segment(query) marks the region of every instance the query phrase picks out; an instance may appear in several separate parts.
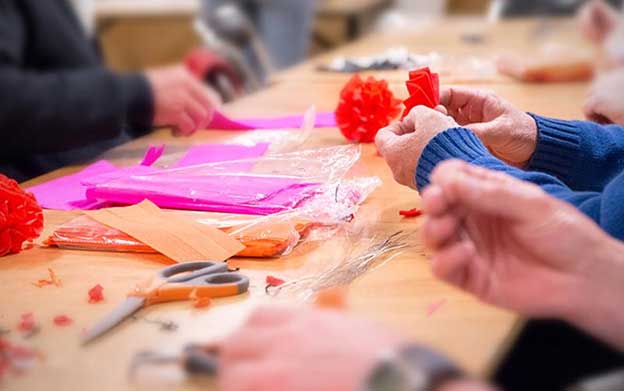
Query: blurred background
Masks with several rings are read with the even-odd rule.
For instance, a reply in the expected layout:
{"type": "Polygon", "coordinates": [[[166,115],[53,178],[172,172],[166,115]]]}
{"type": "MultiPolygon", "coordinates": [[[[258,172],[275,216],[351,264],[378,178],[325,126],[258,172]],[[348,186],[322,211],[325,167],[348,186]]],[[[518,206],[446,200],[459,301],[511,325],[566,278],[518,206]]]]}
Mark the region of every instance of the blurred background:
{"type": "MultiPolygon", "coordinates": [[[[213,85],[217,86],[226,102],[240,95],[257,89],[269,82],[272,73],[379,30],[414,28],[421,23],[429,23],[443,17],[468,18],[482,18],[486,21],[525,16],[555,16],[572,15],[583,4],[583,0],[393,0],[73,0],[81,11],[81,18],[100,42],[105,61],[113,70],[132,71],[183,61],[213,85]]],[[[611,4],[620,8],[621,1],[614,0],[611,4]]]]}

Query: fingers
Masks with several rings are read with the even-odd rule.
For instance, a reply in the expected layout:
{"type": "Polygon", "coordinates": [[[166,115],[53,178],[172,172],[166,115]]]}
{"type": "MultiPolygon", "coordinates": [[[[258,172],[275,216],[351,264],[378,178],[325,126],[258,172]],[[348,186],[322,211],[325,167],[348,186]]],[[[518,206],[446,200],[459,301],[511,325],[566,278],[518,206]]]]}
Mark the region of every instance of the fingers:
{"type": "Polygon", "coordinates": [[[474,244],[470,241],[466,240],[462,240],[448,246],[437,253],[432,260],[432,271],[435,276],[456,286],[461,288],[465,288],[468,282],[470,265],[474,260],[477,255],[474,244]]]}
{"type": "Polygon", "coordinates": [[[438,216],[443,214],[447,212],[451,206],[446,200],[443,193],[442,189],[438,186],[433,184],[428,186],[423,190],[422,195],[422,203],[424,212],[429,216],[438,216]]]}
{"type": "Polygon", "coordinates": [[[461,220],[456,214],[450,213],[437,217],[430,217],[425,223],[422,230],[424,245],[429,249],[435,251],[441,248],[446,244],[457,238],[461,225],[461,220]]]}
{"type": "Polygon", "coordinates": [[[195,122],[191,116],[186,112],[179,112],[173,124],[174,128],[174,136],[189,136],[193,134],[197,129],[195,122]]]}
{"type": "Polygon", "coordinates": [[[475,113],[482,113],[485,99],[485,93],[475,89],[463,87],[449,87],[447,88],[443,88],[440,93],[440,104],[447,109],[447,113],[451,116],[461,125],[463,125],[469,122],[479,122],[481,121],[475,113]],[[470,120],[470,115],[473,117],[472,121],[470,120]]]}
{"type": "Polygon", "coordinates": [[[387,127],[380,129],[377,134],[375,138],[375,143],[378,151],[381,156],[385,158],[387,155],[392,145],[396,142],[397,138],[397,132],[400,132],[400,127],[399,122],[395,122],[387,127]]]}
{"type": "Polygon", "coordinates": [[[263,306],[254,311],[247,320],[246,325],[256,327],[266,327],[273,328],[278,325],[282,325],[291,321],[295,317],[297,312],[294,308],[283,306],[263,306]]]}
{"type": "Polygon", "coordinates": [[[288,389],[288,384],[285,378],[291,372],[283,363],[268,361],[256,362],[238,362],[232,365],[225,363],[219,373],[219,389],[231,391],[284,391],[288,389]]]}
{"type": "Polygon", "coordinates": [[[454,160],[444,162],[438,165],[431,176],[432,183],[440,187],[447,202],[465,209],[523,221],[530,219],[539,219],[551,205],[550,198],[537,186],[520,181],[504,174],[473,166],[461,161],[454,160]]]}
{"type": "Polygon", "coordinates": [[[212,118],[212,111],[204,106],[199,102],[189,97],[185,105],[185,110],[193,120],[196,126],[195,130],[200,129],[205,129],[208,125],[212,118]]]}
{"type": "Polygon", "coordinates": [[[233,334],[223,341],[220,345],[220,353],[223,360],[228,361],[246,361],[256,359],[262,356],[275,344],[276,334],[280,328],[276,327],[275,329],[244,326],[240,331],[233,334]]]}

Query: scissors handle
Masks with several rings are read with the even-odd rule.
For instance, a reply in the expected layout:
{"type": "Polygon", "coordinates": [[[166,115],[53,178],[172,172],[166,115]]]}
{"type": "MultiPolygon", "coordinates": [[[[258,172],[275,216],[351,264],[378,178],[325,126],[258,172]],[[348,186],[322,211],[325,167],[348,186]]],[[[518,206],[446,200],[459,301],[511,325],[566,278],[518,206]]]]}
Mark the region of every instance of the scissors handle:
{"type": "Polygon", "coordinates": [[[170,283],[186,282],[201,276],[220,273],[224,273],[228,271],[228,265],[224,262],[199,261],[195,262],[189,262],[176,264],[165,268],[158,272],[158,276],[170,283]],[[178,276],[177,275],[183,273],[185,274],[178,276]]]}

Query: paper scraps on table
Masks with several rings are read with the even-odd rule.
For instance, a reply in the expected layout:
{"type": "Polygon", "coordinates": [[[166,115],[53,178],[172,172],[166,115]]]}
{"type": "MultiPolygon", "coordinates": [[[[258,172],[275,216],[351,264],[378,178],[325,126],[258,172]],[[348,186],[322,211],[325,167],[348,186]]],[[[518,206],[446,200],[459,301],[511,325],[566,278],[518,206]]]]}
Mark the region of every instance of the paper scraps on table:
{"type": "MultiPolygon", "coordinates": [[[[105,160],[101,160],[88,166],[79,172],[46,182],[29,188],[43,208],[59,210],[94,210],[108,205],[107,201],[89,200],[86,196],[86,189],[90,186],[110,180],[127,176],[157,172],[157,168],[151,167],[164,152],[164,145],[159,147],[151,146],[146,152],[140,164],[133,166],[120,168],[105,160]]],[[[263,156],[266,152],[269,146],[266,142],[251,146],[231,144],[204,144],[190,147],[187,152],[173,167],[179,167],[263,156]]]]}
{"type": "Polygon", "coordinates": [[[88,298],[89,296],[88,302],[94,304],[92,303],[97,303],[103,301],[104,299],[103,291],[103,287],[99,284],[97,284],[88,291],[88,298]]]}
{"type": "Polygon", "coordinates": [[[282,279],[269,275],[266,276],[266,282],[265,291],[268,295],[269,291],[269,288],[273,287],[277,287],[285,283],[286,282],[282,279]]]}
{"type": "Polygon", "coordinates": [[[434,108],[440,104],[440,88],[439,75],[436,73],[432,73],[428,67],[419,69],[409,72],[409,79],[406,84],[410,97],[403,102],[405,108],[402,115],[402,119],[409,113],[412,108],[421,105],[431,108],[434,108]]]}
{"type": "Polygon", "coordinates": [[[399,211],[399,215],[407,218],[419,217],[420,216],[423,214],[423,211],[419,209],[415,208],[408,210],[401,210],[399,211]]]}
{"type": "Polygon", "coordinates": [[[165,148],[165,144],[161,144],[160,146],[155,146],[151,145],[146,152],[143,159],[139,165],[146,166],[151,166],[161,157],[163,153],[165,148]]]}
{"type": "Polygon", "coordinates": [[[211,304],[211,298],[208,296],[199,296],[197,293],[197,289],[195,289],[189,294],[189,298],[192,302],[192,306],[199,309],[202,308],[206,308],[210,306],[211,304]]]}
{"type": "Polygon", "coordinates": [[[139,204],[127,207],[111,208],[85,212],[88,216],[101,223],[124,232],[173,260],[179,262],[207,259],[218,261],[225,261],[245,248],[241,243],[220,230],[197,222],[187,217],[173,214],[166,214],[150,201],[146,200],[139,204]]]}
{"type": "Polygon", "coordinates": [[[49,268],[46,270],[48,270],[49,278],[47,279],[40,279],[35,282],[32,283],[33,285],[38,287],[42,287],[50,285],[54,285],[58,287],[62,286],[62,282],[61,280],[56,274],[53,269],[49,268]]]}
{"type": "MultiPolygon", "coordinates": [[[[294,115],[277,117],[255,118],[239,119],[235,120],[229,118],[223,113],[216,111],[212,121],[208,127],[209,129],[230,130],[245,130],[294,129],[302,128],[304,120],[304,115],[294,115]]],[[[317,113],[314,124],[314,128],[332,127],[336,127],[336,120],[333,112],[317,113]]]]}
{"type": "Polygon", "coordinates": [[[0,338],[0,385],[4,376],[9,372],[15,375],[20,375],[24,373],[24,371],[30,368],[34,365],[34,361],[42,357],[36,350],[28,346],[10,342],[8,339],[0,338]]]}
{"type": "Polygon", "coordinates": [[[64,314],[56,316],[53,319],[53,323],[58,326],[63,327],[70,326],[73,322],[73,320],[68,316],[64,314]]]}
{"type": "Polygon", "coordinates": [[[20,322],[19,322],[17,327],[20,332],[24,332],[25,333],[30,332],[34,329],[36,328],[36,324],[35,320],[34,315],[31,311],[27,313],[23,313],[20,318],[20,322]]]}
{"type": "Polygon", "coordinates": [[[433,303],[428,306],[426,311],[427,317],[431,316],[443,306],[447,301],[446,299],[442,299],[433,303]]]}

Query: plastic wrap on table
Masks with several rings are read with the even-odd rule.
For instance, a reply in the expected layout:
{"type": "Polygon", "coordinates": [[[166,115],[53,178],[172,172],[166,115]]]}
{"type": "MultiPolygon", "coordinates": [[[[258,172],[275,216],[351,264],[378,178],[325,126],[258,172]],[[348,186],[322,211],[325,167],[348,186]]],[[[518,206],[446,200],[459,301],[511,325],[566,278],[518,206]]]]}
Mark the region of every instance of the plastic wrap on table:
{"type": "MultiPolygon", "coordinates": [[[[344,224],[350,221],[359,206],[381,182],[378,177],[363,177],[359,178],[346,179],[332,186],[328,185],[321,189],[314,198],[300,208],[267,216],[239,215],[215,213],[170,211],[173,213],[182,213],[200,223],[213,226],[224,231],[238,239],[246,248],[236,256],[266,258],[288,255],[301,240],[313,241],[328,239],[344,224]]],[[[58,228],[44,243],[48,245],[67,249],[151,253],[156,253],[153,249],[119,230],[105,226],[86,216],[78,216],[58,228]]]]}
{"type": "MultiPolygon", "coordinates": [[[[79,216],[60,226],[44,241],[45,245],[58,247],[64,249],[121,252],[156,253],[155,250],[123,232],[100,223],[87,216],[79,216]]],[[[237,256],[264,258],[285,255],[295,247],[301,236],[298,229],[303,233],[309,226],[310,222],[302,220],[295,224],[282,221],[270,222],[272,221],[253,222],[237,227],[220,226],[218,228],[228,233],[240,241],[246,247],[237,256]]]]}
{"type": "Polygon", "coordinates": [[[319,192],[325,185],[339,182],[360,158],[360,147],[353,145],[349,145],[279,154],[250,159],[205,164],[178,168],[167,169],[152,173],[139,173],[107,181],[92,184],[86,191],[87,199],[107,201],[122,205],[135,204],[147,198],[160,207],[166,208],[262,215],[266,215],[295,209],[319,192]]]}

